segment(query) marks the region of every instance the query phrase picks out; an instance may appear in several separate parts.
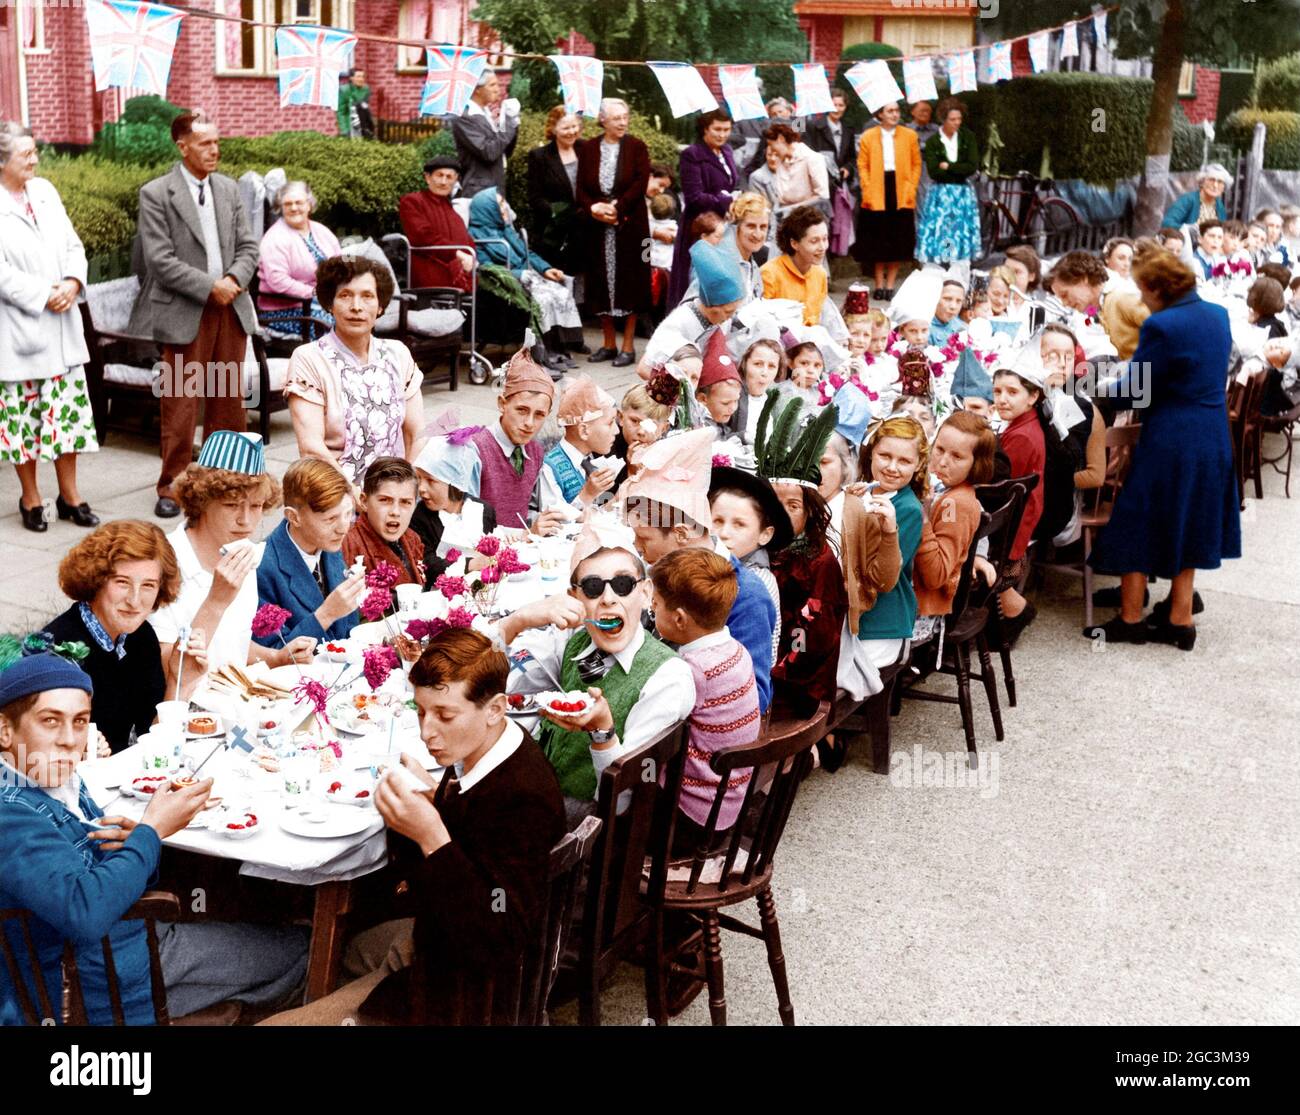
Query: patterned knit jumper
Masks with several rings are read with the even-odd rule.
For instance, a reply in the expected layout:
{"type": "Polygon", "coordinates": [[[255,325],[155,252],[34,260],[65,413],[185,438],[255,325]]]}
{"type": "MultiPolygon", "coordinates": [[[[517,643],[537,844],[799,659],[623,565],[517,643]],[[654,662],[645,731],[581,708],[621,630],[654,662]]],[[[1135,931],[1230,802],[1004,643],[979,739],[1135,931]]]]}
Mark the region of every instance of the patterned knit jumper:
{"type": "MultiPolygon", "coordinates": [[[[680,801],[683,812],[700,826],[706,825],[720,780],[708,765],[712,752],[752,743],[758,739],[761,725],[759,703],[751,657],[746,648],[731,637],[724,642],[678,652],[691,668],[696,688],[696,704],[692,712],[680,801]]],[[[731,826],[739,813],[751,772],[745,771],[732,776],[720,811],[717,828],[720,832],[731,826]]]]}
{"type": "Polygon", "coordinates": [[[566,502],[572,502],[585,484],[585,478],[582,472],[575,466],[561,444],[557,442],[545,456],[544,461],[551,469],[566,502]]]}
{"type": "Polygon", "coordinates": [[[517,475],[512,464],[503,453],[490,428],[485,427],[471,438],[478,452],[482,466],[480,485],[480,497],[483,502],[494,507],[498,522],[504,527],[515,528],[519,526],[519,517],[528,518],[530,499],[543,463],[543,452],[537,442],[530,442],[523,446],[525,457],[523,476],[517,475]]]}

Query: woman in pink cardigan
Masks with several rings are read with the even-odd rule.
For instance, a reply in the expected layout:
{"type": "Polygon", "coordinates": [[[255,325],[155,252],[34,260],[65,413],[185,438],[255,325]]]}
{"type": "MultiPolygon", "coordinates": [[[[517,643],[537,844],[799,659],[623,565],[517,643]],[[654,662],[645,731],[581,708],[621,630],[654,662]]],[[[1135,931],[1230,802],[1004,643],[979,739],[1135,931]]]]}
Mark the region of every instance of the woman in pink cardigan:
{"type": "Polygon", "coordinates": [[[302,301],[311,299],[311,316],[329,329],[333,327],[333,318],[316,300],[315,285],[317,267],[320,262],[341,253],[339,242],[333,233],[323,225],[309,218],[317,202],[306,182],[289,180],[277,193],[272,207],[282,215],[264,234],[260,247],[258,312],[261,323],[272,330],[299,336],[301,332],[302,301]]]}

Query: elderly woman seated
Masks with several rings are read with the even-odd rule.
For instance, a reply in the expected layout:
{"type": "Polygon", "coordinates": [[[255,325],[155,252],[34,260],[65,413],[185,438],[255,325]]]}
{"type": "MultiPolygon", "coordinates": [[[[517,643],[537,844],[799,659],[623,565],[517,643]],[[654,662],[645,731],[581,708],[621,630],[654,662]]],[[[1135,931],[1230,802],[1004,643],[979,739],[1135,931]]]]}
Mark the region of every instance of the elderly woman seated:
{"type": "MultiPolygon", "coordinates": [[[[147,621],[154,611],[174,603],[180,589],[180,575],[174,551],[161,529],[152,523],[124,519],[101,526],[66,553],[59,567],[59,588],[75,603],[44,627],[55,644],[80,643],[88,649],[79,664],[95,684],[90,715],[113,753],[125,749],[132,741],[132,734],[143,734],[154,721],[157,703],[176,693],[176,677],[182,650],[174,644],[166,661],[162,658],[158,637],[147,621]]],[[[188,667],[183,673],[179,696],[188,698],[205,672],[207,656],[203,631],[192,630],[184,651],[188,667]]]]}
{"type": "Polygon", "coordinates": [[[302,302],[311,300],[310,317],[328,328],[334,326],[333,317],[316,297],[316,272],[321,261],[340,254],[340,245],[332,231],[310,218],[317,201],[305,181],[289,181],[276,192],[273,208],[281,216],[265,233],[261,241],[257,308],[260,322],[272,332],[296,336],[301,335],[302,302]]]}
{"type": "Polygon", "coordinates": [[[582,324],[571,287],[566,283],[566,274],[530,249],[514,223],[516,215],[495,186],[476,193],[471,203],[468,228],[478,250],[480,263],[493,264],[507,271],[520,284],[519,297],[530,299],[537,306],[532,318],[539,323],[547,352],[544,361],[549,366],[571,368],[575,364],[566,354],[566,347],[582,345],[582,324]]]}
{"type": "Polygon", "coordinates": [[[252,643],[251,623],[258,607],[256,571],[265,545],[251,541],[266,509],[280,503],[280,485],[265,469],[263,447],[257,435],[226,431],[214,431],[205,442],[197,463],[189,465],[173,484],[186,521],[168,536],[181,579],[176,598],[149,618],[165,660],[171,657],[178,641],[196,629],[207,633],[208,666],[215,670],[228,663],[242,666],[255,659],[276,666],[309,661],[316,641],[307,637],[293,639],[285,646],[266,648],[252,643]]]}

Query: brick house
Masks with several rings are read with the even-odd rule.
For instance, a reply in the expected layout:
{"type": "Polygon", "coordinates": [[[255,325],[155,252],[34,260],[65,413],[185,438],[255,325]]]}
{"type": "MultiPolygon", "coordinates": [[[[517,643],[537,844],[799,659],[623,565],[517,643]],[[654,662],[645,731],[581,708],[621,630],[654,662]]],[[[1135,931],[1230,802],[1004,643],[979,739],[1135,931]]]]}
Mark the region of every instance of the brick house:
{"type": "MultiPolygon", "coordinates": [[[[19,0],[15,3],[0,2],[0,118],[23,120],[43,142],[86,145],[104,123],[116,119],[132,90],[94,91],[86,21],[80,6],[46,0],[19,0]]],[[[254,135],[286,130],[337,131],[334,111],[314,106],[280,107],[273,45],[274,29],[250,27],[187,15],[180,27],[166,97],[180,106],[204,108],[226,135],[254,135]]],[[[191,5],[272,24],[315,23],[397,38],[468,43],[496,52],[502,49],[491,29],[468,18],[476,0],[191,0],[191,5]]],[[[356,44],[354,63],[366,72],[372,92],[372,111],[377,119],[406,120],[416,118],[425,72],[422,49],[363,40],[356,44]]],[[[488,61],[501,69],[509,63],[497,54],[488,61]]]]}

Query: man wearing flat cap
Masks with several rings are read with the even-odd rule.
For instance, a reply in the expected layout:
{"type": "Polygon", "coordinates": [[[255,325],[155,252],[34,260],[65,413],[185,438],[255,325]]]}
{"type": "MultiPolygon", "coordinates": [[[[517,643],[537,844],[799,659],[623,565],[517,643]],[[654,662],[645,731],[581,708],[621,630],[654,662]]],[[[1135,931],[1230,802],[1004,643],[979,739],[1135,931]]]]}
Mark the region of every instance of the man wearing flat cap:
{"type": "Polygon", "coordinates": [[[471,273],[475,263],[473,249],[455,248],[451,245],[472,245],[471,235],[451,202],[459,178],[460,164],[451,156],[438,156],[424,163],[425,189],[405,195],[399,200],[399,216],[403,231],[413,248],[446,248],[441,251],[415,251],[411,259],[411,284],[416,287],[454,287],[468,292],[471,288],[471,273]]]}

